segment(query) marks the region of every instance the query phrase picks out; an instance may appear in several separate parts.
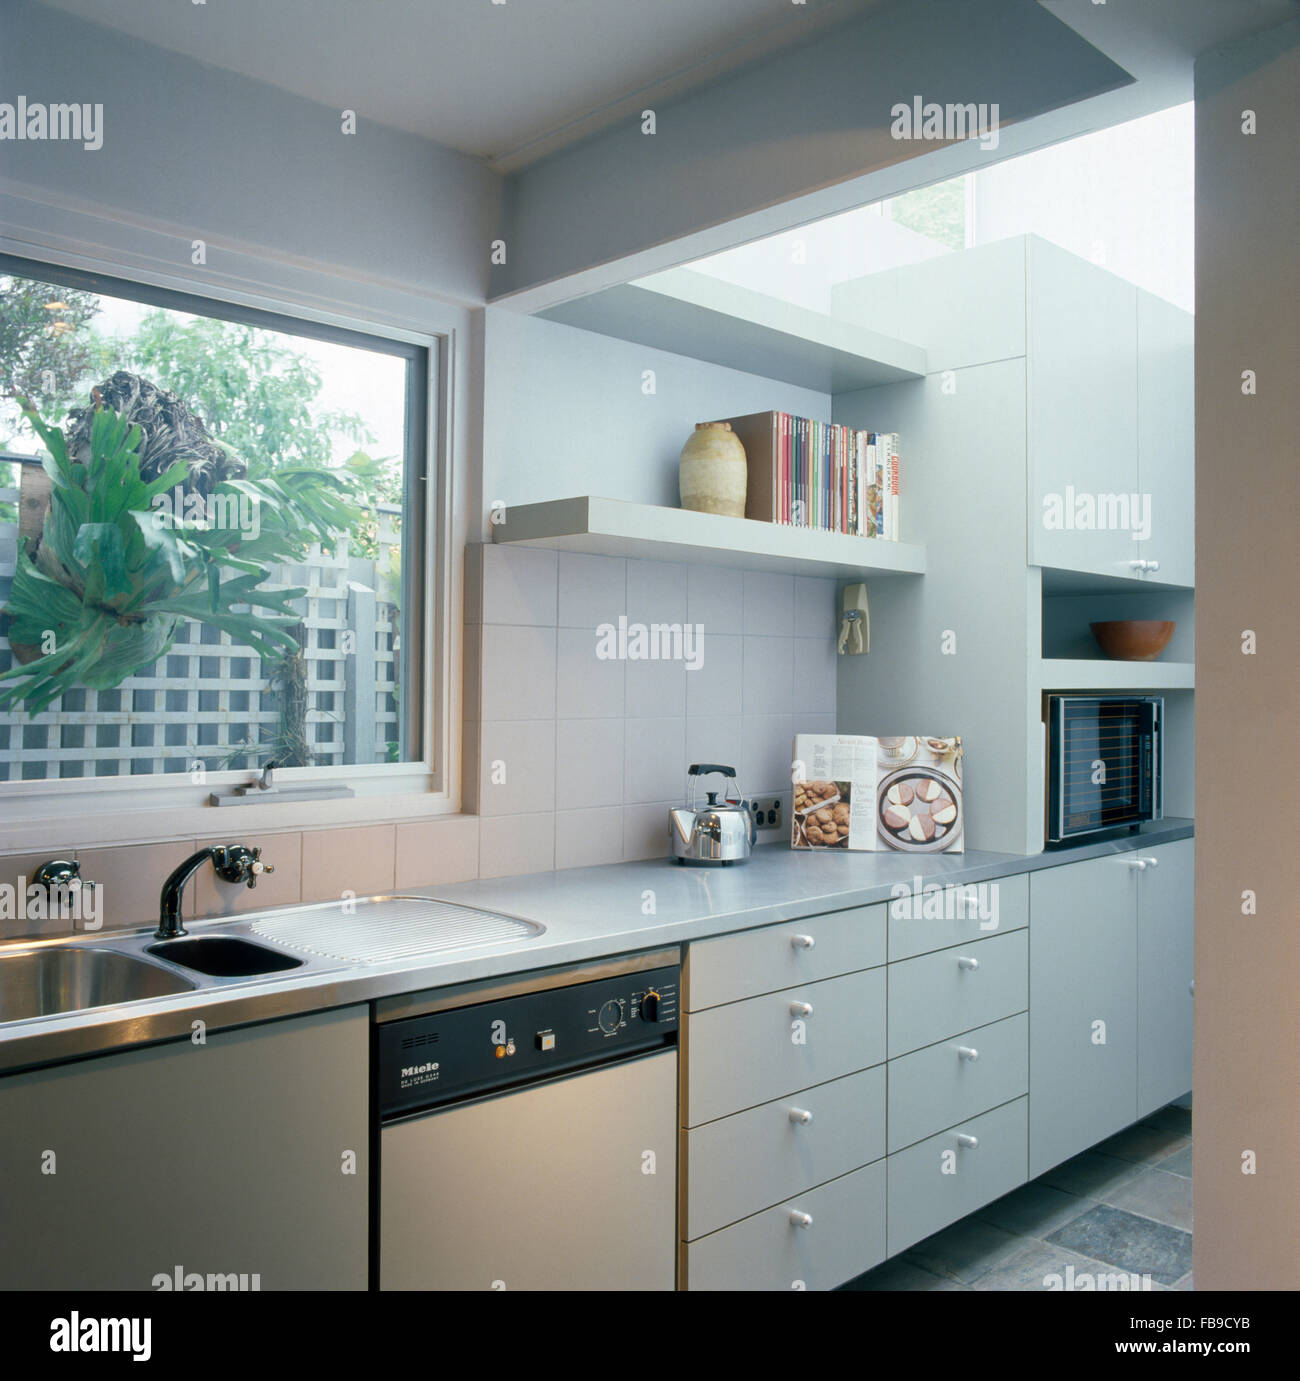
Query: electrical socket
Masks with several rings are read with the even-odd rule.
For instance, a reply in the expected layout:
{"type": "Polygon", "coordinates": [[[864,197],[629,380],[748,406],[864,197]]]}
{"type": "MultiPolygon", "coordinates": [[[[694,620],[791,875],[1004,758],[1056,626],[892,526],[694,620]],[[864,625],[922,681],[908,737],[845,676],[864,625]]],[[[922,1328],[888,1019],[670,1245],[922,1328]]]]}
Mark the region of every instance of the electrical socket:
{"type": "Polygon", "coordinates": [[[783,829],[783,812],[781,799],[773,797],[749,798],[745,803],[753,814],[759,831],[778,830],[783,829]]]}

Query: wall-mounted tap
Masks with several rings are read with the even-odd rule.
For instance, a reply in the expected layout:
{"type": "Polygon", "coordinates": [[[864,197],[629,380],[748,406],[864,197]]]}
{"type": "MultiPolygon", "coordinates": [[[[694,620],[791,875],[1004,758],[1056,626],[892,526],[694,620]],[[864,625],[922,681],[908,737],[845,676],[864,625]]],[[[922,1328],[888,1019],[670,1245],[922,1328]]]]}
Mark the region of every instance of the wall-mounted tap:
{"type": "Polygon", "coordinates": [[[229,882],[244,882],[250,888],[255,887],[258,876],[274,872],[274,865],[261,863],[261,847],[251,849],[242,844],[205,847],[189,857],[170,874],[163,885],[160,900],[160,924],[155,934],[158,939],[171,939],[187,934],[181,923],[181,900],[184,886],[205,862],[210,860],[218,876],[229,882]]]}

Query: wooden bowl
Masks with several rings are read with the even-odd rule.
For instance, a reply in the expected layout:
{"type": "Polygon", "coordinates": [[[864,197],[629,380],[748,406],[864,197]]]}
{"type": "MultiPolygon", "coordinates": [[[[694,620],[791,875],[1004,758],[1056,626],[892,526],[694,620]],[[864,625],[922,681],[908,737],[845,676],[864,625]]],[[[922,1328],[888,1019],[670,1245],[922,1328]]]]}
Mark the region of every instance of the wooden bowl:
{"type": "Polygon", "coordinates": [[[1107,657],[1115,660],[1138,661],[1155,661],[1171,641],[1176,625],[1174,621],[1143,620],[1119,620],[1113,621],[1092,622],[1090,626],[1093,636],[1107,657]]]}

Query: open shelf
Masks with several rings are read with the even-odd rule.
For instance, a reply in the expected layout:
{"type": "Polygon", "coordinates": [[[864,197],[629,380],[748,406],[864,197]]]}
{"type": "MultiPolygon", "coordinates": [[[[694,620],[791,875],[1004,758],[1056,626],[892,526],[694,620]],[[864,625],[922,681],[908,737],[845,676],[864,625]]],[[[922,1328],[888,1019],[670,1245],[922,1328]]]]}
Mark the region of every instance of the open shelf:
{"type": "Polygon", "coordinates": [[[559,305],[541,314],[546,318],[594,332],[826,393],[841,393],[926,375],[926,352],[921,346],[688,269],[674,269],[559,305]]]}
{"type": "Polygon", "coordinates": [[[506,522],[492,527],[493,540],[587,553],[667,561],[692,561],[721,566],[829,577],[898,576],[925,573],[925,548],[917,545],[810,530],[751,520],[587,496],[507,507],[506,522]]]}
{"type": "Polygon", "coordinates": [[[1187,662],[1146,662],[1097,659],[1046,659],[1040,659],[1040,685],[1043,690],[1065,690],[1076,689],[1129,691],[1194,690],[1194,664],[1187,662]]]}

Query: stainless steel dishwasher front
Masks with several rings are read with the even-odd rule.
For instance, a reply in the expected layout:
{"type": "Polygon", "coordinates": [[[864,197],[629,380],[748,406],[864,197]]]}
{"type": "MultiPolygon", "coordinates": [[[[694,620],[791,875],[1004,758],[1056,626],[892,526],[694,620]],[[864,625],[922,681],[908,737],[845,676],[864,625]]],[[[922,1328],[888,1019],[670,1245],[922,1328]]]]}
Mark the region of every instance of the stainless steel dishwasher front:
{"type": "Polygon", "coordinates": [[[487,997],[470,991],[459,1005],[377,1026],[377,1083],[381,1110],[377,1283],[383,1290],[672,1290],[675,1285],[678,968],[641,963],[633,968],[606,965],[562,975],[579,981],[536,988],[516,983],[487,997]]]}

